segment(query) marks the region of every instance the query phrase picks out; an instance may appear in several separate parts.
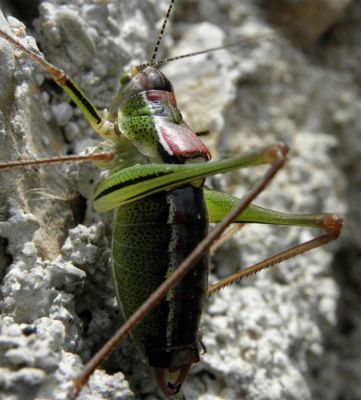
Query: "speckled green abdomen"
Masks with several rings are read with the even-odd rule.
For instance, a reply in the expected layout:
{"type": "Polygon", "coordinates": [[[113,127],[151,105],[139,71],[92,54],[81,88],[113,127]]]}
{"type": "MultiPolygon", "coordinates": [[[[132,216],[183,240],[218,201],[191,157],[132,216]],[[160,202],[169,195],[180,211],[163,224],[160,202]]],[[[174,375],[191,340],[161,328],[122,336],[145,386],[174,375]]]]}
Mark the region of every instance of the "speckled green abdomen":
{"type": "MultiPolygon", "coordinates": [[[[202,189],[191,186],[160,193],[120,207],[115,214],[112,251],[113,255],[113,265],[118,297],[126,316],[129,317],[182,261],[186,258],[207,233],[208,224],[202,189]]],[[[133,336],[142,351],[148,359],[151,366],[167,368],[172,348],[182,346],[196,348],[197,332],[205,294],[207,289],[207,275],[208,257],[206,254],[192,270],[141,323],[133,332],[133,336]]]]}

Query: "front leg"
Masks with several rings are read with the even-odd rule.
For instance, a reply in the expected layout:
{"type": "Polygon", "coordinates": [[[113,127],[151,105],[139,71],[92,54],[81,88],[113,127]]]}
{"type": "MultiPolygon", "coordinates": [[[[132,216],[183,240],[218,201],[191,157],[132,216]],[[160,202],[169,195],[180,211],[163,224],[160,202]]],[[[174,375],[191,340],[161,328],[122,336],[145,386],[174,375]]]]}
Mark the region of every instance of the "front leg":
{"type": "Polygon", "coordinates": [[[117,136],[114,130],[114,124],[103,117],[100,112],[74,81],[62,70],[58,68],[36,53],[28,49],[16,39],[4,31],[0,29],[0,36],[6,40],[15,48],[21,51],[50,74],[54,80],[69,96],[79,108],[88,122],[89,122],[93,129],[101,136],[106,139],[116,140],[117,136]]]}

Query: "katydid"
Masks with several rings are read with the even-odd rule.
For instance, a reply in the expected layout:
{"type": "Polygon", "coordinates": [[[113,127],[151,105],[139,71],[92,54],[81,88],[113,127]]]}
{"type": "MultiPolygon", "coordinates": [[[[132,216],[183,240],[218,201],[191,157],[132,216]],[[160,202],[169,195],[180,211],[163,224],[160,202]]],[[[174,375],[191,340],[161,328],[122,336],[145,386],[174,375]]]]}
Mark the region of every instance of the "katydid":
{"type": "MultiPolygon", "coordinates": [[[[236,204],[241,204],[237,221],[318,227],[323,228],[327,233],[311,241],[298,246],[242,272],[234,277],[208,289],[210,293],[247,275],[337,238],[343,222],[333,214],[324,214],[307,216],[278,213],[250,205],[251,201],[264,187],[283,164],[287,151],[285,146],[281,144],[270,146],[246,155],[227,160],[206,163],[210,157],[208,149],[185,123],[177,107],[171,83],[159,70],[153,56],[149,65],[139,65],[121,76],[121,86],[105,119],[72,81],[58,69],[24,47],[5,33],[0,35],[46,69],[79,107],[90,124],[100,136],[114,141],[114,147],[108,151],[82,157],[91,161],[101,160],[109,163],[110,174],[97,188],[94,195],[94,207],[101,212],[117,208],[114,225],[113,250],[113,261],[117,290],[125,313],[128,318],[160,284],[187,257],[206,234],[208,222],[216,222],[222,220],[236,204]],[[210,190],[203,190],[203,180],[207,176],[246,166],[272,164],[268,173],[244,201],[210,190]],[[143,267],[147,264],[162,266],[162,271],[153,272],[151,277],[143,278],[143,267]],[[145,279],[154,281],[140,294],[137,289],[145,279]],[[123,168],[125,158],[127,166],[131,161],[135,166],[123,168]],[[133,243],[143,244],[141,251],[133,243]],[[155,251],[164,248],[168,251],[155,251]]],[[[168,288],[162,295],[167,297],[140,324],[133,332],[134,339],[151,366],[155,368],[158,381],[165,395],[172,395],[178,392],[192,363],[199,360],[199,347],[197,335],[200,313],[207,290],[207,253],[197,253],[198,260],[187,266],[195,269],[172,289],[168,288]]],[[[20,167],[16,164],[5,163],[3,168],[20,167]]],[[[53,162],[63,162],[65,158],[56,158],[53,162]]],[[[36,164],[51,162],[38,160],[36,164]]],[[[206,238],[208,248],[211,240],[206,238]]],[[[27,165],[25,160],[20,166],[27,165]]]]}

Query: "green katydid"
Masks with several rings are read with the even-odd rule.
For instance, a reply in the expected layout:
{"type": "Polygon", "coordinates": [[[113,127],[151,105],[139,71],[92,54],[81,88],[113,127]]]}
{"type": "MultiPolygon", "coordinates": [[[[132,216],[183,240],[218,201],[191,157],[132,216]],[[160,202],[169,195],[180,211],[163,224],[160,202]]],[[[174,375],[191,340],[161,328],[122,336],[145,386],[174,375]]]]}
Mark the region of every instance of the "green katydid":
{"type": "MultiPolygon", "coordinates": [[[[173,145],[182,146],[184,142],[170,141],[165,135],[161,136],[163,147],[160,155],[154,147],[154,144],[148,145],[153,139],[146,138],[147,142],[137,142],[137,147],[141,154],[134,162],[147,158],[153,161],[149,166],[143,165],[121,169],[121,164],[114,161],[110,161],[114,174],[110,175],[97,189],[94,198],[95,207],[102,212],[129,203],[129,207],[136,204],[145,204],[148,195],[153,195],[150,200],[158,202],[165,190],[173,190],[193,182],[197,192],[206,176],[244,166],[250,166],[266,163],[275,164],[278,168],[272,168],[270,175],[274,174],[284,161],[285,150],[283,145],[272,146],[249,155],[214,163],[181,165],[177,164],[188,158],[208,158],[207,151],[196,137],[187,132],[186,134],[193,143],[187,154],[176,154],[177,162],[161,164],[175,154],[173,145]]],[[[86,118],[99,134],[107,138],[115,139],[120,149],[120,154],[113,151],[85,157],[90,160],[121,158],[131,147],[134,140],[131,136],[136,130],[134,126],[127,131],[125,116],[128,112],[138,114],[138,109],[130,102],[123,106],[124,95],[116,97],[115,104],[110,110],[110,121],[104,121],[94,106],[90,103],[85,104],[73,82],[68,80],[49,64],[44,65],[77,105],[81,108],[86,118]],[[113,111],[119,107],[119,99],[123,108],[123,115],[115,115],[113,111]],[[127,132],[127,138],[121,136],[120,132],[127,132]],[[113,124],[120,128],[114,129],[113,124]]],[[[318,246],[337,237],[341,228],[341,222],[335,217],[331,215],[305,216],[281,214],[250,205],[238,220],[246,222],[274,223],[325,228],[328,233],[320,239],[292,252],[288,252],[276,259],[262,265],[263,268],[314,246],[318,246]]],[[[211,191],[205,191],[205,198],[211,222],[219,221],[227,214],[238,199],[211,191]]],[[[151,67],[139,67],[133,69],[130,74],[120,79],[126,93],[127,84],[142,73],[144,79],[154,74],[157,86],[161,78],[161,90],[171,93],[168,82],[151,67]]],[[[159,112],[157,108],[160,102],[167,105],[166,109],[171,109],[173,114],[177,112],[173,96],[169,94],[165,97],[158,93],[150,93],[149,101],[153,103],[153,111],[144,108],[140,114],[148,118],[149,114],[159,112]]],[[[164,383],[164,374],[159,379],[165,391],[167,387],[174,391],[178,390],[190,362],[189,360],[184,364],[177,364],[177,357],[174,358],[176,367],[172,366],[171,379],[175,379],[175,383],[164,383]]],[[[185,347],[190,350],[191,363],[199,357],[194,341],[185,347]]],[[[135,212],[131,209],[125,212],[127,217],[135,212]]],[[[179,115],[175,123],[184,124],[179,115]]],[[[272,176],[268,176],[262,181],[265,185],[272,176]]],[[[41,59],[35,55],[35,62],[42,63],[41,59]]],[[[166,201],[175,204],[177,200],[171,200],[167,197],[166,201]]],[[[143,350],[149,357],[150,349],[143,350]]],[[[133,91],[132,98],[138,93],[133,91]]],[[[140,100],[136,97],[135,104],[140,100]]],[[[14,41],[13,46],[19,46],[14,41]]],[[[32,53],[26,53],[32,58],[32,53]]],[[[5,167],[11,167],[8,162],[5,167]]],[[[168,131],[173,130],[168,126],[168,131]]],[[[125,210],[126,206],[119,209],[125,210]]],[[[134,237],[129,238],[134,241],[134,237]]]]}

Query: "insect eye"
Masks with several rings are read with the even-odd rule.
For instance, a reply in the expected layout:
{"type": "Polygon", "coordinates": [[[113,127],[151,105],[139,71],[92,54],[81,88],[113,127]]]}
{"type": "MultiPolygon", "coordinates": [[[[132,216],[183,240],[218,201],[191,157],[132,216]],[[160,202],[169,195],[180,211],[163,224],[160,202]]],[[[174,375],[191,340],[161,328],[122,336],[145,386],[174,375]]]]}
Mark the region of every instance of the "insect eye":
{"type": "Polygon", "coordinates": [[[152,68],[151,70],[150,68],[148,73],[147,71],[147,80],[150,88],[160,90],[172,92],[173,88],[170,82],[161,72],[156,69],[152,68]]]}
{"type": "Polygon", "coordinates": [[[130,73],[126,72],[127,73],[122,73],[120,77],[120,84],[123,85],[127,84],[130,80],[131,80],[132,76],[130,73]]]}

